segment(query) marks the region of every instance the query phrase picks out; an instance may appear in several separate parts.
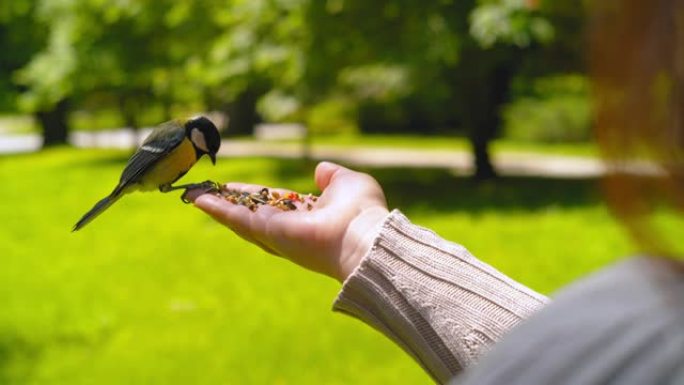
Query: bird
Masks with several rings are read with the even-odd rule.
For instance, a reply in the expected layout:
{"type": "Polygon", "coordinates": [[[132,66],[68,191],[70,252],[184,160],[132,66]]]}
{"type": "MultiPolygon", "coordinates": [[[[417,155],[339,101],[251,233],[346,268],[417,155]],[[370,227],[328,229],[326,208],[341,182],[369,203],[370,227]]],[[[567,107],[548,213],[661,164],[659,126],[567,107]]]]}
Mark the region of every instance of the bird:
{"type": "Polygon", "coordinates": [[[171,185],[184,176],[203,155],[208,155],[215,166],[216,156],[221,144],[220,135],[215,125],[207,117],[200,116],[184,120],[173,120],[159,124],[143,142],[128,161],[121,175],[118,183],[109,195],[97,202],[73,227],[72,232],[78,231],[90,222],[124,195],[136,191],[152,191],[157,189],[164,193],[183,188],[190,188],[203,184],[192,184],[176,186],[171,185]]]}

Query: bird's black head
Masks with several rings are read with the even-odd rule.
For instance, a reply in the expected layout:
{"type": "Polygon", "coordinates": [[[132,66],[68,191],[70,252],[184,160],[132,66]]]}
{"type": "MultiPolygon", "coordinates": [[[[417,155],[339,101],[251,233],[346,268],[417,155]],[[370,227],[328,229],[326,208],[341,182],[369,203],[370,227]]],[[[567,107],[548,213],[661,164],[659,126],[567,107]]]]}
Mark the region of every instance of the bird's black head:
{"type": "Polygon", "coordinates": [[[211,158],[213,165],[216,161],[216,155],[220,147],[221,142],[220,135],[215,125],[210,120],[202,116],[201,116],[188,119],[185,124],[186,134],[192,143],[199,156],[206,154],[211,158]]]}

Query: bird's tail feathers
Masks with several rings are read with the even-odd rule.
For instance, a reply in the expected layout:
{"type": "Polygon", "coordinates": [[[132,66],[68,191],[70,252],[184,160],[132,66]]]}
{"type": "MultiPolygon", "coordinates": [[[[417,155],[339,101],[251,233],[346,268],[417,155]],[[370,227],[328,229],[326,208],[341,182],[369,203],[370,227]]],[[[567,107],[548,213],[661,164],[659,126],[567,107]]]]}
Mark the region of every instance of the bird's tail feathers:
{"type": "Polygon", "coordinates": [[[118,185],[111,194],[97,202],[76,224],[73,228],[72,232],[78,231],[80,229],[90,222],[99,215],[105,210],[119,199],[123,194],[121,194],[121,190],[118,185]]]}

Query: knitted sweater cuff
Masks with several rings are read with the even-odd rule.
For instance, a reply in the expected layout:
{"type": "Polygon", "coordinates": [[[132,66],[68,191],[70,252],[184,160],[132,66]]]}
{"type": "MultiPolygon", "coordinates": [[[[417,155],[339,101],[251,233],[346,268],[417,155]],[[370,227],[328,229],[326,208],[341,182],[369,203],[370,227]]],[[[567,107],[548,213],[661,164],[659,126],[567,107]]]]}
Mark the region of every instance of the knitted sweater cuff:
{"type": "Polygon", "coordinates": [[[348,277],[333,306],[333,310],[349,314],[372,326],[393,340],[418,361],[425,370],[439,383],[445,383],[464,368],[470,365],[507,331],[547,303],[548,299],[506,276],[492,267],[478,260],[460,245],[446,241],[427,229],[414,225],[399,210],[393,210],[386,219],[370,250],[356,270],[348,277]]]}

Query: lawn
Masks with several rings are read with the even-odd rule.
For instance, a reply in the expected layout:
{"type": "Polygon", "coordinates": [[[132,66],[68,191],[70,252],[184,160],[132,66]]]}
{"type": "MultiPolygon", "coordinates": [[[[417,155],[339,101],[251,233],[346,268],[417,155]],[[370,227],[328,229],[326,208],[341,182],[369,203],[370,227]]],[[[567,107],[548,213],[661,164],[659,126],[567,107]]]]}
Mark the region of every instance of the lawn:
{"type": "MultiPolygon", "coordinates": [[[[394,134],[389,135],[373,134],[357,135],[319,136],[312,139],[312,144],[347,147],[356,146],[403,148],[438,149],[462,151],[470,151],[471,146],[467,138],[456,136],[416,135],[394,134]]],[[[532,152],[553,155],[561,155],[595,157],[599,154],[596,145],[588,142],[568,143],[545,143],[517,141],[505,138],[499,138],[492,141],[492,151],[496,153],[503,152],[532,152]]]]}
{"type": "MultiPolygon", "coordinates": [[[[0,384],[379,384],[432,383],[415,363],[384,337],[357,321],[329,310],[340,285],[333,280],[303,271],[244,242],[171,194],[150,193],[127,196],[79,233],[69,233],[76,219],[113,188],[128,154],[114,151],[76,150],[64,148],[35,154],[0,157],[0,178],[6,183],[0,196],[0,305],[0,384]]],[[[547,293],[630,252],[627,240],[601,203],[594,180],[556,180],[513,178],[477,185],[442,170],[375,169],[370,171],[385,187],[391,207],[399,207],[416,222],[468,247],[474,253],[530,287],[547,293]]],[[[221,160],[215,168],[204,159],[183,180],[238,180],[312,191],[312,166],[293,161],[262,159],[221,160]]]]}
{"type": "MultiPolygon", "coordinates": [[[[315,136],[311,138],[311,146],[346,148],[355,147],[374,148],[390,148],[436,150],[451,150],[461,152],[471,152],[471,145],[467,138],[456,136],[393,134],[386,135],[376,134],[361,134],[359,135],[343,135],[315,136]]],[[[491,142],[491,150],[493,154],[508,153],[535,153],[549,155],[553,155],[595,158],[599,156],[599,150],[595,143],[589,142],[565,143],[551,143],[527,142],[503,138],[497,138],[491,142]]],[[[296,147],[301,147],[302,139],[282,139],[280,140],[265,140],[261,142],[296,147]]],[[[252,142],[259,142],[253,137],[239,137],[230,139],[233,140],[252,142]]]]}

